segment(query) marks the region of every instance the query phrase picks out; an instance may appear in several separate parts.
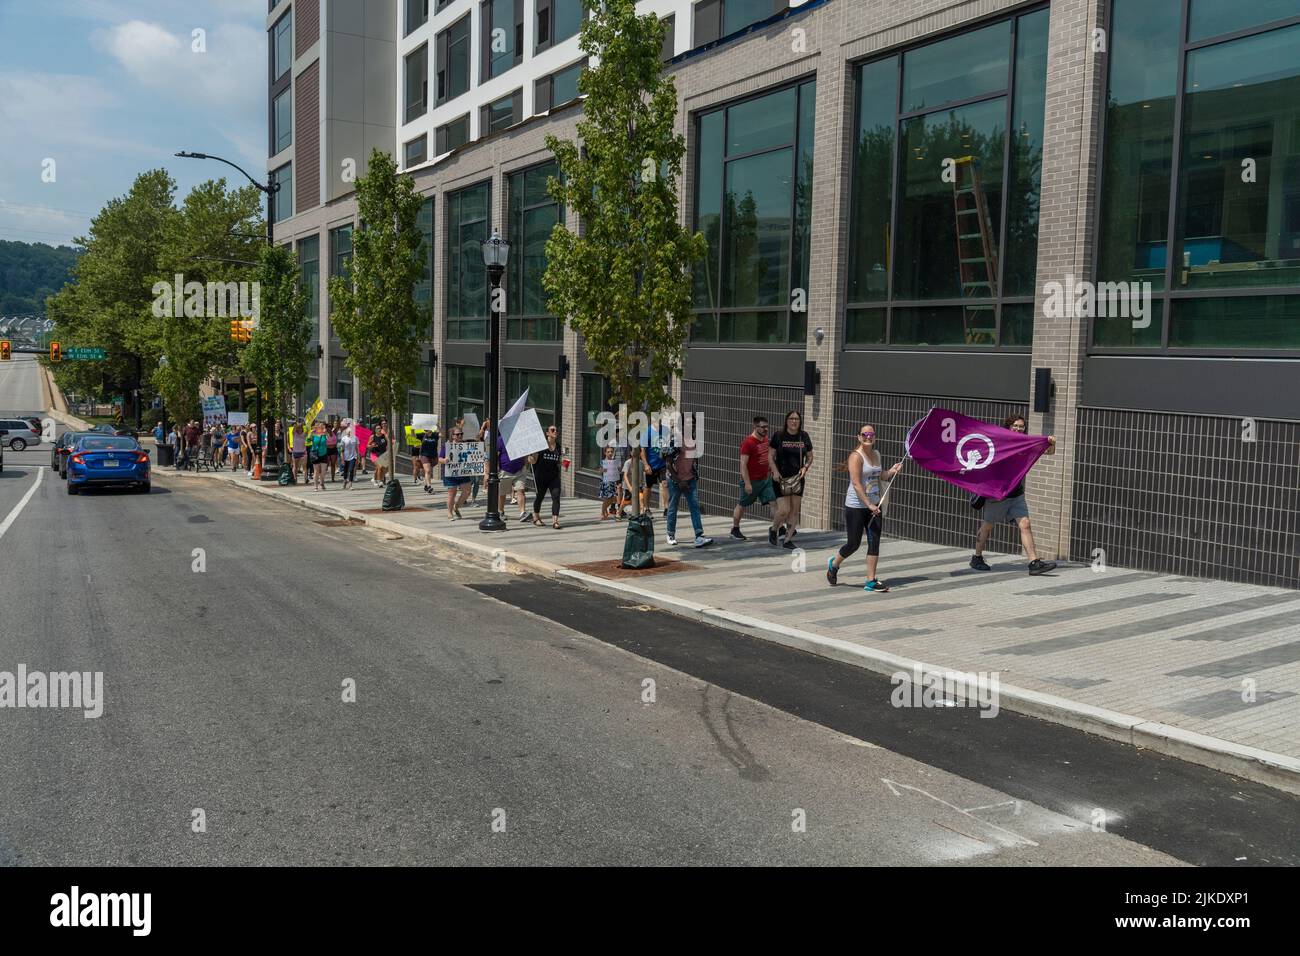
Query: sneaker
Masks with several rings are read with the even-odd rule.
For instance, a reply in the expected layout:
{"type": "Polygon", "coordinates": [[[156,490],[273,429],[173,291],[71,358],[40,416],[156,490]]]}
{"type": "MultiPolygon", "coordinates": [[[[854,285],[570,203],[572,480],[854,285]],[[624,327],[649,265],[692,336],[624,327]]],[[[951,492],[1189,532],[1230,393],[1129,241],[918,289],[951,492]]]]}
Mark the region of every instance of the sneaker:
{"type": "Polygon", "coordinates": [[[788,524],[782,524],[778,530],[778,535],[782,537],[786,536],[788,528],[788,524]]]}
{"type": "Polygon", "coordinates": [[[713,543],[713,538],[700,535],[695,538],[694,545],[695,548],[700,548],[705,547],[713,543]]]}
{"type": "Polygon", "coordinates": [[[970,562],[970,567],[975,570],[980,571],[989,571],[991,568],[981,555],[974,555],[970,562]]]}
{"type": "Polygon", "coordinates": [[[666,537],[666,542],[669,547],[677,547],[677,542],[676,538],[670,535],[666,537]]]}
{"type": "Polygon", "coordinates": [[[1040,559],[1036,559],[1028,564],[1028,573],[1035,576],[1045,574],[1057,568],[1057,562],[1045,562],[1040,559]]]}
{"type": "Polygon", "coordinates": [[[768,540],[770,546],[777,546],[777,541],[778,533],[776,528],[770,528],[768,532],[768,540]]]}
{"type": "Polygon", "coordinates": [[[739,527],[733,527],[730,532],[731,537],[737,540],[743,541],[748,540],[740,531],[739,527]]]}
{"type": "Polygon", "coordinates": [[[525,511],[520,511],[518,518],[519,521],[524,521],[529,516],[529,512],[525,511]]]}
{"type": "Polygon", "coordinates": [[[828,581],[831,586],[836,586],[838,582],[838,570],[835,566],[833,557],[828,559],[828,565],[826,575],[828,581]]]}
{"type": "Polygon", "coordinates": [[[455,510],[455,516],[457,520],[462,519],[462,515],[458,507],[455,510]]]}
{"type": "Polygon", "coordinates": [[[792,538],[791,539],[787,539],[783,542],[782,546],[784,549],[793,550],[797,547],[794,542],[792,538]]]}
{"type": "Polygon", "coordinates": [[[864,591],[871,592],[878,592],[882,593],[890,590],[888,586],[878,580],[874,579],[864,583],[864,591]]]}

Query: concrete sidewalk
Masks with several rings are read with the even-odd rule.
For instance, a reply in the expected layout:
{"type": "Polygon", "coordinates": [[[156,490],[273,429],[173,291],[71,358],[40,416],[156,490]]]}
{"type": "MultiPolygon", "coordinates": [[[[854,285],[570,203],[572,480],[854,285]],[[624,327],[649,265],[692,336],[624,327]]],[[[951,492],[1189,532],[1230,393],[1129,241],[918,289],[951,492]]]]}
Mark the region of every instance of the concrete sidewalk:
{"type": "MultiPolygon", "coordinates": [[[[1000,674],[1000,706],[1132,743],[1295,792],[1300,784],[1300,591],[1067,564],[1048,576],[1028,577],[1022,559],[988,554],[992,572],[970,571],[969,552],[904,540],[884,541],[879,576],[894,588],[889,594],[864,593],[862,551],[846,564],[835,589],[825,581],[825,563],[843,541],[839,533],[800,532],[801,553],[769,547],[764,523],[746,521],[747,543],[728,538],[729,519],[706,515],[704,529],[716,539],[709,548],[666,547],[662,517],[655,515],[657,557],[680,561],[676,571],[610,578],[576,567],[607,558],[611,570],[621,555],[625,524],[599,520],[599,502],[566,498],[561,530],[521,524],[508,514],[509,532],[488,536],[476,528],[485,505],[462,508],[465,520],[449,521],[441,488],[431,497],[405,479],[408,512],[381,514],[382,491],[365,480],[350,491],[254,482],[227,471],[197,475],[155,468],[155,479],[223,482],[389,530],[517,565],[884,673],[951,670],[1000,674]]],[[[690,540],[689,516],[680,514],[679,541],[690,540]]]]}

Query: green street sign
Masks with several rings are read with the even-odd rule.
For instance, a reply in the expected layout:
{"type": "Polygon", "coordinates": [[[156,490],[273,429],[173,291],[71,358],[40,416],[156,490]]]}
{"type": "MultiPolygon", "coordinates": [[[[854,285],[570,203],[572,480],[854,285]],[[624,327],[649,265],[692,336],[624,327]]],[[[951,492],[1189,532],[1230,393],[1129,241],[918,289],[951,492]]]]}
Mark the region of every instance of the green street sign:
{"type": "Polygon", "coordinates": [[[64,360],[98,361],[106,359],[106,349],[95,347],[70,347],[63,350],[63,356],[64,360]]]}

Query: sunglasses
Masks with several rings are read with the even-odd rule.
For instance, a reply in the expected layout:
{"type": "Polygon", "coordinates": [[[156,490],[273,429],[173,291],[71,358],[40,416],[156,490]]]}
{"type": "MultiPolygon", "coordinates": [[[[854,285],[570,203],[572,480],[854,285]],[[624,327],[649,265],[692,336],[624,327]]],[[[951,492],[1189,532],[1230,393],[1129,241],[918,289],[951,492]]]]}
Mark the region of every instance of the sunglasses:
{"type": "Polygon", "coordinates": [[[868,439],[873,439],[876,437],[876,433],[872,432],[867,432],[865,431],[860,433],[860,437],[868,439]]]}

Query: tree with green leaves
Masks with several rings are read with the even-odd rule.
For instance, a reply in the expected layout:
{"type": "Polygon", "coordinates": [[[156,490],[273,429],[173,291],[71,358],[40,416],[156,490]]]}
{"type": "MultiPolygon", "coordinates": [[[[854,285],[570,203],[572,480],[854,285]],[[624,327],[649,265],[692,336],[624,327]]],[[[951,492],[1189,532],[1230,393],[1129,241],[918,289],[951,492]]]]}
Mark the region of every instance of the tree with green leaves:
{"type": "MultiPolygon", "coordinates": [[[[677,185],[686,144],[675,131],[677,92],[672,78],[662,73],[661,53],[665,27],[653,13],[638,17],[634,0],[583,0],[588,12],[578,44],[593,64],[579,76],[579,92],[585,94],[584,117],[577,125],[580,144],[548,136],[546,142],[557,159],[562,176],[547,183],[551,196],[579,215],[585,230],[580,236],[557,224],[546,245],[547,267],[543,280],[552,313],[565,316],[581,336],[594,368],[609,380],[612,400],[653,415],[669,404],[672,377],[682,372],[691,323],[692,291],[691,265],[706,255],[705,237],[682,228],[678,218],[677,185]]],[[[639,515],[639,472],[632,468],[635,512],[639,515]]]]}
{"type": "Polygon", "coordinates": [[[331,321],[348,356],[347,365],[367,390],[389,424],[389,474],[395,478],[397,415],[404,411],[408,391],[418,375],[421,358],[421,343],[429,337],[428,312],[415,303],[414,288],[424,273],[424,259],[429,254],[417,222],[424,198],[415,191],[411,177],[399,176],[392,156],[375,148],[370,158],[367,174],[355,180],[359,223],[353,234],[353,252],[348,274],[330,278],[331,321]]]}
{"type": "Polygon", "coordinates": [[[256,280],[259,284],[259,312],[255,331],[240,355],[241,367],[258,382],[280,422],[282,435],[287,435],[285,424],[290,401],[302,391],[306,384],[308,364],[315,358],[309,347],[315,317],[307,314],[309,296],[302,284],[300,270],[295,256],[286,247],[262,245],[256,280]]]}

